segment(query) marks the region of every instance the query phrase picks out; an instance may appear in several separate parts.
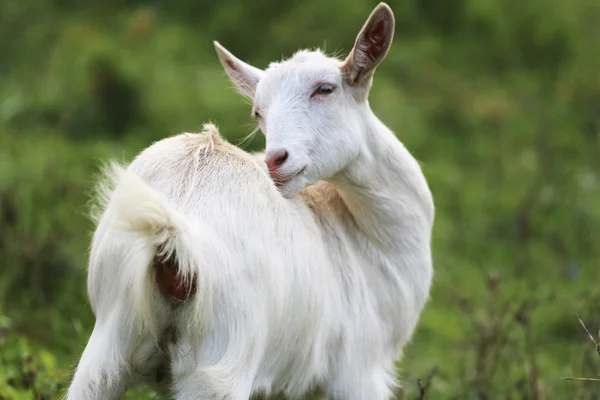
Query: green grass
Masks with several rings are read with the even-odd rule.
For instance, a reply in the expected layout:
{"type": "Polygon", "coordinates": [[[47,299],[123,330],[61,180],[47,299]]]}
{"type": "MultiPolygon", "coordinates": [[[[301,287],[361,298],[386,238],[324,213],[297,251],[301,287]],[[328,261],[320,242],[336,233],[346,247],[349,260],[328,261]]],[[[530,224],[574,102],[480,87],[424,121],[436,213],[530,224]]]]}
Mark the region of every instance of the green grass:
{"type": "MultiPolygon", "coordinates": [[[[421,162],[437,206],[433,243],[435,278],[431,299],[398,370],[404,384],[403,399],[600,399],[600,382],[565,380],[561,377],[599,378],[600,357],[577,319],[578,314],[594,335],[600,323],[600,233],[600,54],[599,7],[595,0],[528,0],[524,2],[492,0],[405,0],[390,3],[397,16],[395,43],[377,73],[370,100],[373,109],[421,162]]],[[[36,5],[8,0],[0,3],[0,108],[0,399],[58,399],[86,342],[94,321],[86,296],[86,263],[92,225],[86,216],[86,204],[100,163],[109,158],[128,160],[155,140],[185,131],[198,131],[204,122],[214,121],[229,140],[236,144],[253,129],[248,106],[227,81],[211,46],[215,38],[241,58],[262,67],[300,48],[326,45],[327,52],[346,51],[375,3],[343,0],[298,2],[208,3],[184,0],[157,2],[114,0],[77,5],[67,0],[36,0],[36,5]]],[[[152,396],[145,391],[128,394],[129,399],[148,399],[152,396]]],[[[265,142],[259,135],[246,149],[259,149],[265,142]]]]}

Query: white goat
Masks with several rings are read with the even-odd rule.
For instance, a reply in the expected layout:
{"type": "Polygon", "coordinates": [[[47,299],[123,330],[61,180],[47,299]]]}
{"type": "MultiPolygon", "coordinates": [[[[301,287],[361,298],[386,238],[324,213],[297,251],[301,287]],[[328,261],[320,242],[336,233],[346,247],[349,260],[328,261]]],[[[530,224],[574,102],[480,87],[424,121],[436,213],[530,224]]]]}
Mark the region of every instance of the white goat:
{"type": "Polygon", "coordinates": [[[180,399],[216,399],[245,400],[255,393],[283,393],[295,399],[318,387],[330,399],[363,400],[388,400],[396,383],[394,363],[411,337],[429,293],[432,276],[430,239],[434,215],[432,196],[418,163],[371,110],[367,100],[374,70],[387,53],[393,37],[394,19],[391,9],[383,3],[376,7],[358,36],[351,54],[343,62],[318,52],[300,51],[288,60],[270,65],[264,72],[241,61],[215,42],[216,50],[224,68],[239,90],[254,101],[253,111],[267,140],[265,162],[223,141],[214,125],[206,125],[203,134],[184,134],[159,141],[142,152],[127,169],[117,166],[109,169],[101,188],[105,188],[90,254],[88,290],[97,321],[67,394],[68,399],[118,399],[127,388],[143,381],[180,399]]]}

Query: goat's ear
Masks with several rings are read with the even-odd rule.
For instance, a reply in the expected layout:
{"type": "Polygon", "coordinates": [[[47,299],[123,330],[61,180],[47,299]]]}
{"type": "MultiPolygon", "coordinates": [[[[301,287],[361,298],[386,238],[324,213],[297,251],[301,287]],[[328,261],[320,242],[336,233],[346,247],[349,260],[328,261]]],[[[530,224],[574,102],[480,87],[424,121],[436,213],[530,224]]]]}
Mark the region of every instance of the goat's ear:
{"type": "Polygon", "coordinates": [[[341,68],[345,78],[349,84],[354,85],[368,87],[370,84],[372,75],[378,65],[385,57],[391,45],[394,33],[394,28],[395,22],[393,12],[387,4],[380,3],[373,11],[358,35],[352,50],[344,62],[341,68]]]}
{"type": "Polygon", "coordinates": [[[235,85],[238,91],[242,94],[250,98],[254,98],[257,84],[264,75],[264,71],[254,67],[242,61],[237,58],[216,41],[214,43],[215,49],[221,63],[230,79],[235,85]]]}

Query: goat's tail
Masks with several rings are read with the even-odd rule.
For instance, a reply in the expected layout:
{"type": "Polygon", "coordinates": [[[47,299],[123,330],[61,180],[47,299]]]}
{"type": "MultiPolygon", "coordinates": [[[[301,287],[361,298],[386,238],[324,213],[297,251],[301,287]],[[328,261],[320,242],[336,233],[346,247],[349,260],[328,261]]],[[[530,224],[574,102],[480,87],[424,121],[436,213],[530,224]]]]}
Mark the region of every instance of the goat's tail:
{"type": "MultiPolygon", "coordinates": [[[[106,171],[106,176],[112,183],[114,190],[103,190],[105,199],[109,205],[110,219],[115,228],[132,233],[135,237],[130,252],[129,267],[129,280],[134,311],[140,319],[143,328],[155,335],[159,333],[156,329],[153,305],[156,296],[166,297],[166,301],[175,301],[191,303],[190,318],[188,322],[199,327],[210,308],[210,284],[204,251],[209,245],[207,238],[209,232],[190,223],[182,213],[173,208],[162,194],[151,187],[132,171],[112,163],[106,171]]],[[[111,182],[104,181],[104,188],[111,182]]]]}

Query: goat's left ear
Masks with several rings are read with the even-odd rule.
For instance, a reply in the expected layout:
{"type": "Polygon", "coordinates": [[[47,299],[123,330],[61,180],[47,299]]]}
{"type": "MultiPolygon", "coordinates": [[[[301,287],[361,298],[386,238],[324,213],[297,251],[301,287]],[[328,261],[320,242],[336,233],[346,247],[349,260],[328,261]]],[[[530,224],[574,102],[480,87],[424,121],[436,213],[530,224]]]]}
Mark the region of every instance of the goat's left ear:
{"type": "Polygon", "coordinates": [[[213,41],[219,59],[227,74],[240,93],[252,99],[254,98],[256,87],[265,72],[242,61],[237,58],[221,45],[217,41],[213,41]]]}
{"type": "Polygon", "coordinates": [[[352,50],[344,62],[341,68],[345,78],[349,84],[358,86],[369,87],[374,72],[379,63],[384,59],[391,45],[393,39],[395,22],[393,12],[386,3],[380,3],[373,11],[357,37],[354,46],[352,50]]]}

